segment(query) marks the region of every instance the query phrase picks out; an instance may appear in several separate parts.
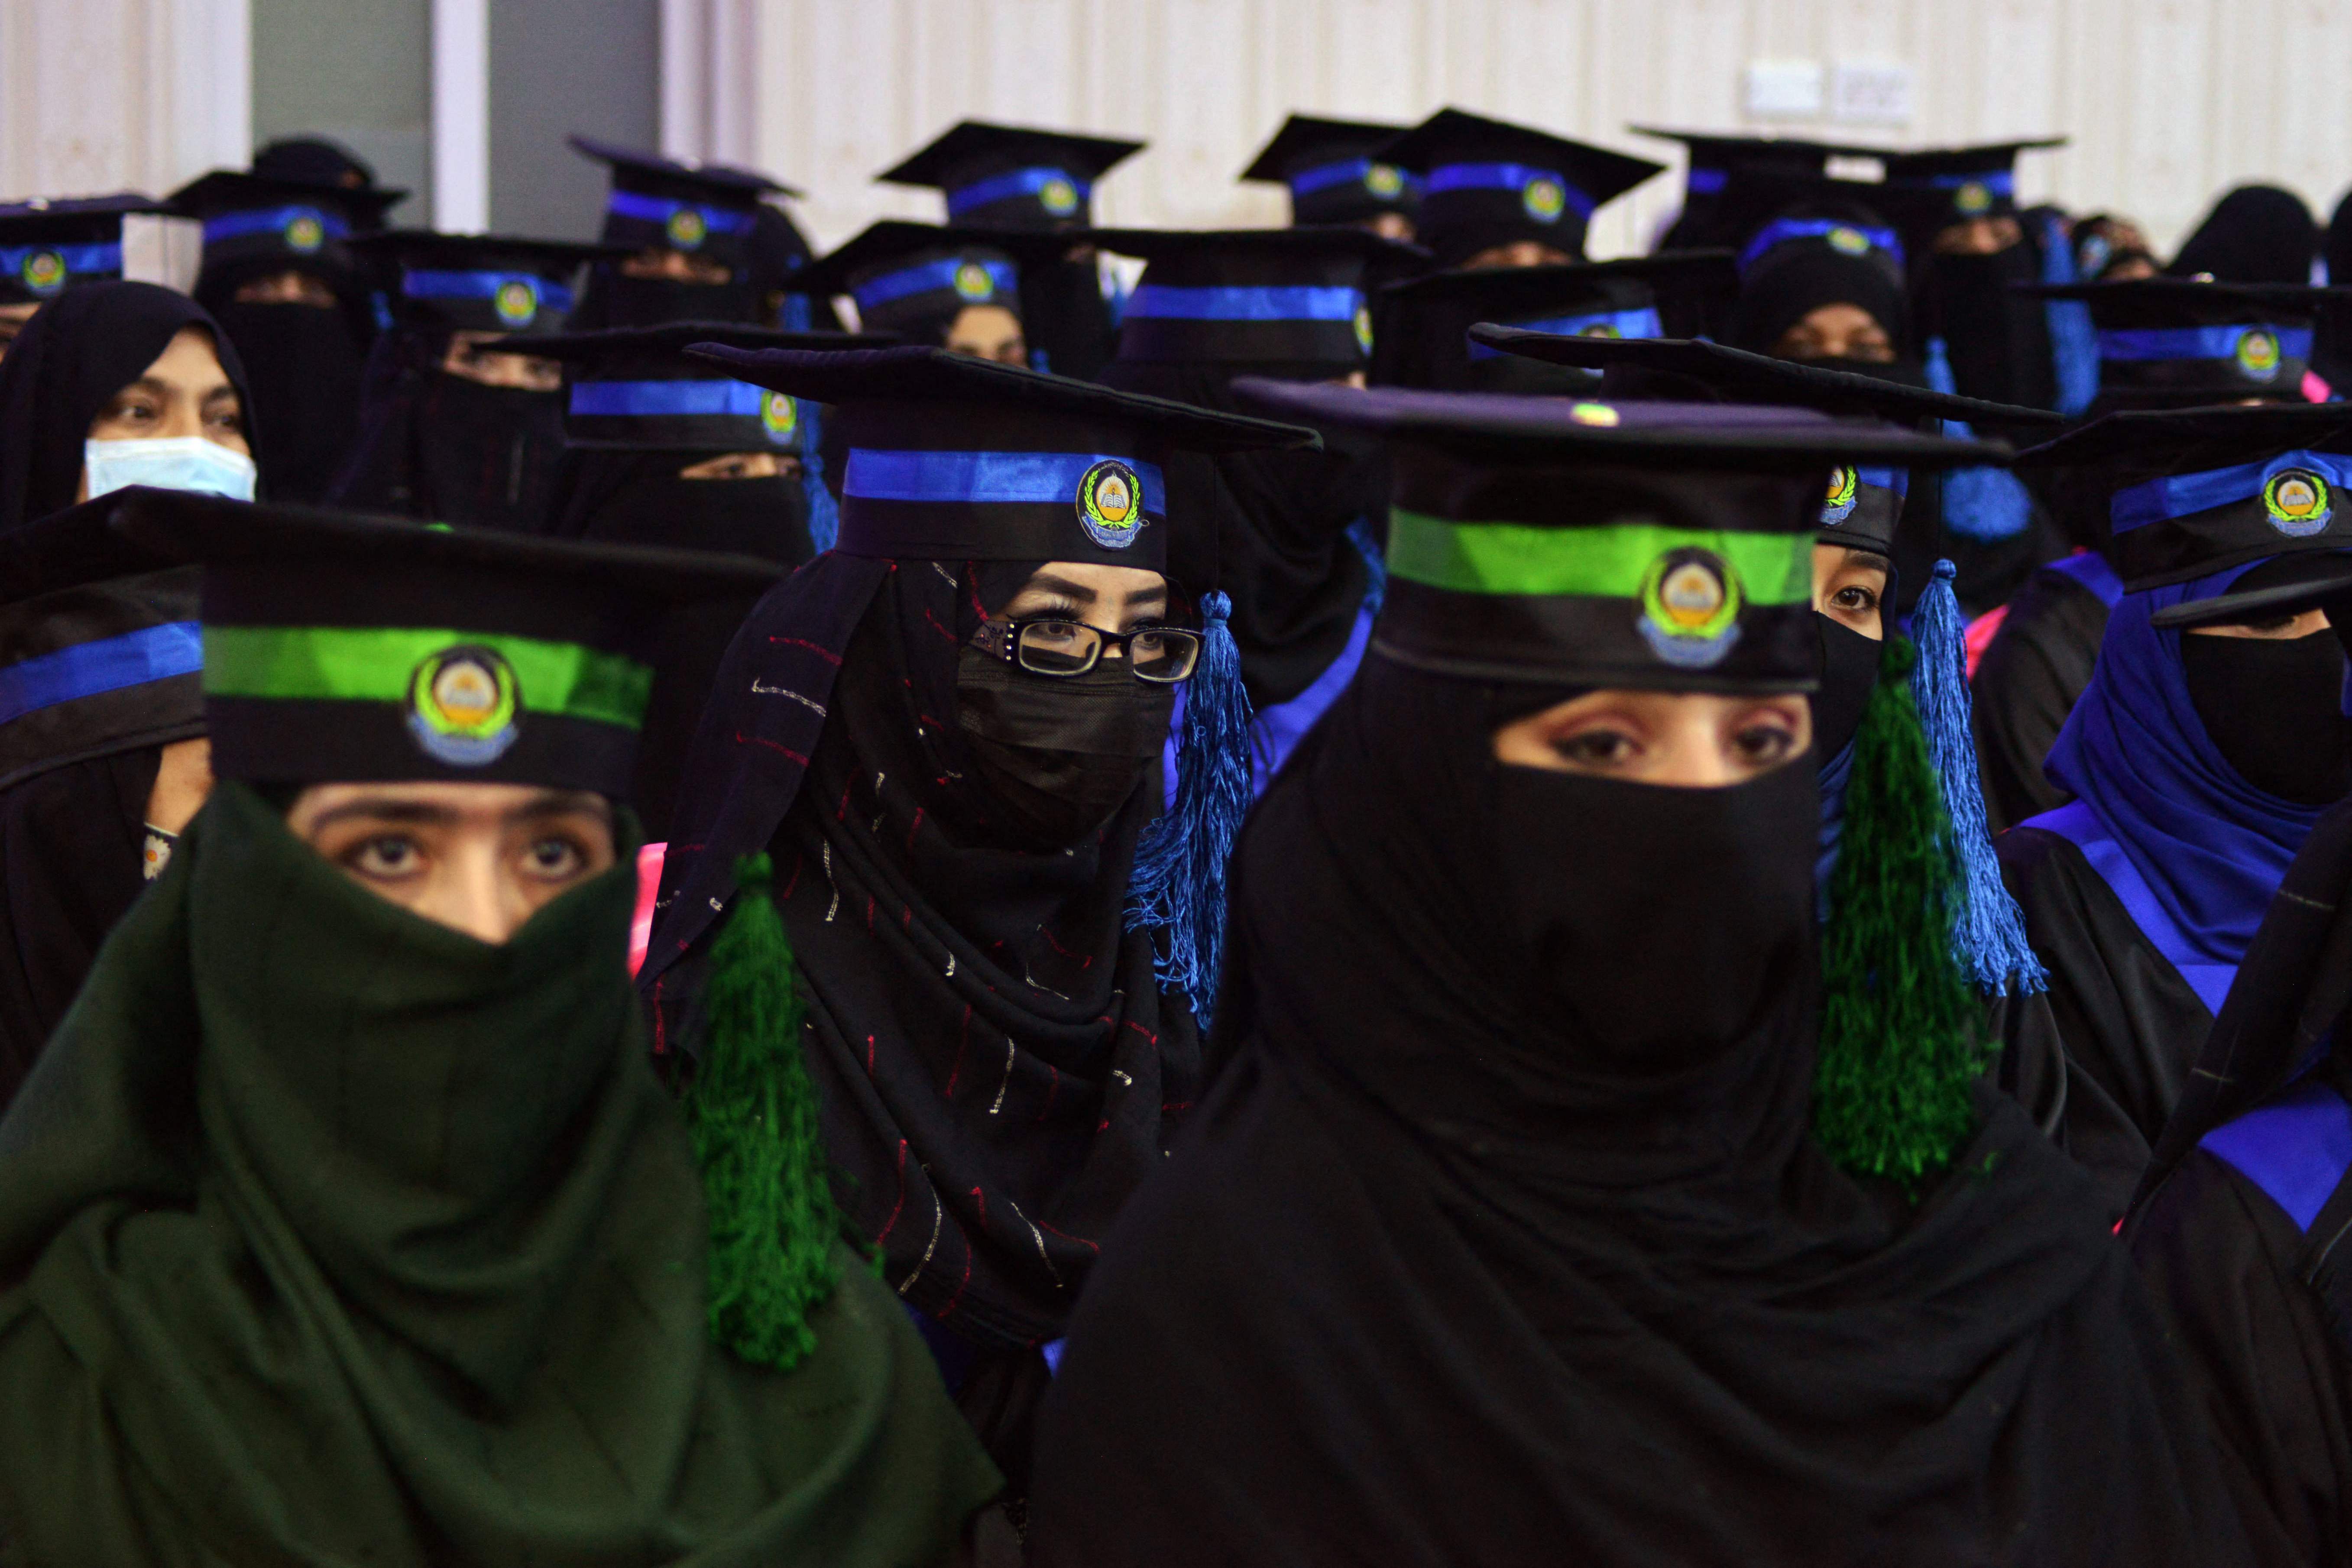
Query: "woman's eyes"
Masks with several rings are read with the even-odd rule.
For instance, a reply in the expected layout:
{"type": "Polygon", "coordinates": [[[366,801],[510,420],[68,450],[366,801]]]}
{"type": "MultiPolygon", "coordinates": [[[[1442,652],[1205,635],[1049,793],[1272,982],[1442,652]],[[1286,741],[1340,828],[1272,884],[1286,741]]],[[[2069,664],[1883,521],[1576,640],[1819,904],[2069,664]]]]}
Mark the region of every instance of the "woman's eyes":
{"type": "Polygon", "coordinates": [[[152,400],[143,397],[127,397],[112,405],[102,417],[106,422],[123,423],[152,422],[161,416],[161,412],[152,400]]]}
{"type": "Polygon", "coordinates": [[[384,835],[364,840],[347,852],[344,858],[346,864],[364,875],[382,878],[395,878],[412,875],[420,868],[423,858],[421,847],[412,839],[401,836],[384,835]]]}
{"type": "Polygon", "coordinates": [[[1877,608],[1880,602],[1879,593],[1872,589],[1856,584],[1837,590],[1832,596],[1832,604],[1841,608],[1857,611],[1866,611],[1877,608]]]}
{"type": "Polygon", "coordinates": [[[1591,729],[1566,736],[1554,738],[1550,743],[1557,753],[1570,763],[1588,767],[1601,767],[1620,765],[1631,760],[1638,749],[1634,738],[1620,731],[1602,729],[1591,729]]]}
{"type": "Polygon", "coordinates": [[[1734,745],[1743,760],[1761,765],[1775,763],[1793,754],[1796,749],[1796,737],[1793,731],[1778,722],[1759,722],[1741,727],[1734,735],[1734,745]]]}
{"type": "Polygon", "coordinates": [[[586,852],[578,843],[567,837],[550,836],[531,842],[526,852],[526,865],[533,875],[546,880],[563,880],[582,874],[587,864],[586,852]]]}

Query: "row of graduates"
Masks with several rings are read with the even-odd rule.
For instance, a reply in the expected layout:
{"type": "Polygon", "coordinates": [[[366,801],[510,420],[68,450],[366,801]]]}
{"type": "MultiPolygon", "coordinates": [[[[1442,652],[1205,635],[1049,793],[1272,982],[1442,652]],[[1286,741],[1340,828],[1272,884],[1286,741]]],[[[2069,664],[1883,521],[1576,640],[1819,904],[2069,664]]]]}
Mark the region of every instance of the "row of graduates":
{"type": "MultiPolygon", "coordinates": [[[[654,1005],[651,1055],[688,1088],[713,1244],[706,1259],[729,1367],[826,1363],[826,1321],[810,1302],[871,1299],[810,1237],[828,1235],[821,1194],[877,1257],[947,1385],[1012,1486],[966,1550],[999,1549],[1033,1499],[1046,1561],[1328,1561],[1334,1553],[1454,1561],[1565,1539],[1621,1561],[1735,1556],[2076,1560],[2095,1542],[2164,1560],[2232,1561],[2232,1518],[2287,1470],[2245,1463],[2217,1491],[2196,1388],[2105,1231],[2163,1119],[2112,1156],[2115,1097],[2063,1009],[2070,973],[2029,883],[2022,927],[1982,848],[1949,596],[1926,595],[1916,681],[1885,614],[1903,574],[1910,471],[1992,475],[2000,449],[1853,423],[1853,415],[2029,430],[2054,416],[1952,398],[1865,367],[1901,362],[1911,339],[1900,237],[1860,212],[1785,208],[1735,258],[1454,268],[1387,297],[1452,322],[1425,333],[1429,393],[1361,391],[1365,270],[1403,263],[1391,244],[1308,229],[1264,237],[1107,237],[1150,257],[1103,386],[1076,386],[967,355],[708,330],[545,340],[582,460],[635,461],[669,488],[611,536],[778,555],[757,519],[831,538],[736,636],[691,759],[651,743],[616,772],[554,712],[512,711],[487,764],[434,751],[413,658],[339,689],[186,661],[160,678],[56,697],[11,714],[60,726],[34,778],[207,731],[224,780],[496,779],[643,796],[669,770],[671,851],[640,980],[654,1005]],[[1806,366],[1684,339],[1637,342],[1661,285],[1732,276],[1746,342],[1785,354],[1790,333],[1825,335],[1866,315],[1892,350],[1806,366]],[[822,1134],[767,1151],[716,1067],[803,1012],[808,1100],[822,1134]],[[727,539],[688,537],[677,455],[772,452],[786,433],[796,475],[727,539]],[[1318,720],[1237,858],[1229,939],[1225,847],[1253,791],[1318,720]],[[1186,753],[1165,795],[1151,766],[1183,686],[1186,753]],[[374,700],[405,722],[333,726],[310,704],[374,700]],[[1644,773],[1688,751],[1694,713],[1716,758],[1698,775],[1644,773]],[[1597,294],[1621,336],[1558,315],[1563,293],[1597,294]],[[1163,1158],[1160,1179],[1096,1269],[1113,1217],[1163,1158]],[[1993,996],[1990,1094],[1968,983],[1993,996]],[[179,705],[171,726],[92,703],[179,705]]],[[[163,554],[300,566],[275,599],[183,576],[140,631],[226,620],[380,626],[402,605],[467,647],[544,639],[563,617],[451,620],[423,588],[341,595],[338,571],[379,579],[413,548],[430,574],[551,601],[550,579],[604,571],[641,588],[666,568],[590,548],[381,531],[149,497],[27,526],[24,624],[47,621],[43,654],[110,639],[61,633],[53,595],[121,583],[124,562],[89,542],[127,531],[163,554]]],[[[2200,605],[2278,555],[2326,561],[2325,452],[2340,416],[2263,409],[2089,426],[2042,451],[2044,466],[2136,495],[2121,605],[2185,582],[2200,605]],[[2252,495],[2210,501],[2211,473],[2265,468],[2252,495]]],[[[551,1483],[635,1526],[682,1495],[613,1479],[565,1419],[549,1429],[511,1419],[534,1388],[570,1393],[583,1367],[515,1348],[562,1338],[510,1312],[466,1356],[471,1329],[403,1323],[387,1345],[310,1321],[364,1305],[384,1277],[382,1194],[296,1228],[331,1287],[269,1297],[335,1348],[311,1394],[417,1419],[504,1479],[495,1443],[544,1444],[551,1483]],[[385,1355],[436,1369],[423,1389],[371,1375],[385,1355]]],[[[242,1445],[159,1484],[142,1444],[219,1421],[212,1395],[170,1397],[129,1446],[100,1431],[120,1384],[85,1386],[87,1444],[58,1463],[144,1477],[121,1494],[125,1542],[207,1499],[200,1540],[322,1540],[350,1524],[288,1511],[308,1486],[389,1482],[414,1510],[407,1536],[451,1536],[485,1561],[520,1527],[441,1468],[433,1444],[303,1469],[281,1448],[242,1445]]],[[[236,357],[195,309],[133,284],[77,289],[43,312],[0,380],[52,410],[37,517],[84,490],[131,383],[173,379],[163,363],[194,333],[194,416],[244,397],[236,357]]],[[[49,1270],[68,1215],[201,1212],[212,1121],[142,1124],[102,1158],[63,1152],[108,1113],[73,1067],[43,1066],[0,1140],[41,1196],[3,1268],[49,1270]]],[[[15,1292],[77,1360],[245,1342],[253,1325],[113,1310],[115,1281],[15,1292]]],[[[949,1547],[982,1482],[939,1432],[918,1482],[949,1547]]],[[[660,622],[724,644],[758,575],[706,581],[660,622]]],[[[578,1166],[551,1141],[467,1190],[493,1207],[578,1166]]],[[[223,1257],[286,1262],[250,1186],[224,1201],[223,1257]]],[[[153,1021],[68,1023],[45,1060],[103,1060],[153,1021]]],[[[447,1081],[383,1086],[370,1113],[433,1122],[453,1109],[447,1081]]],[[[923,258],[962,321],[989,257],[923,258]]],[[[1540,219],[1475,185],[1486,252],[1540,219]]],[[[54,927],[50,893],[10,872],[21,931],[54,927]]],[[[202,1075],[210,1027],[181,1028],[169,1052],[202,1075]]],[[[635,647],[653,675],[655,733],[674,653],[635,647]]],[[[608,1065],[644,1047],[618,1022],[594,1040],[608,1065]]],[[[118,974],[163,960],[179,933],[111,963],[118,974]]],[[[2137,296],[2210,301],[2215,286],[2158,285],[2137,296]]],[[[862,1529],[858,1507],[817,1506],[826,1529],[862,1529]]],[[[690,729],[709,675],[671,695],[690,729]]]]}

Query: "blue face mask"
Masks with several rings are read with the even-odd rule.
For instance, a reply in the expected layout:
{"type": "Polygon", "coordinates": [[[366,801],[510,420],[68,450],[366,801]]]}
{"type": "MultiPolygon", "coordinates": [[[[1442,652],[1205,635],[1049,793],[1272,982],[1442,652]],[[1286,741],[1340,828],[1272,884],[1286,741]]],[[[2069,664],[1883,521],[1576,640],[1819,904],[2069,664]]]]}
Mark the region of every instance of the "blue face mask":
{"type": "Polygon", "coordinates": [[[217,495],[247,502],[255,499],[257,469],[252,459],[200,437],[149,439],[90,440],[85,442],[85,469],[88,496],[92,499],[131,485],[217,495]]]}

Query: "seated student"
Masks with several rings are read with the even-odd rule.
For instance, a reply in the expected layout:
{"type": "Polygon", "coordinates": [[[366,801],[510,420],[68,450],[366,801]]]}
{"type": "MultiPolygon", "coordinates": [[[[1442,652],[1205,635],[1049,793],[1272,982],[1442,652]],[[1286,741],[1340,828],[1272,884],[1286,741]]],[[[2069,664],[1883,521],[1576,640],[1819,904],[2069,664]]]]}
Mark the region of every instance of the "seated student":
{"type": "Polygon", "coordinates": [[[357,450],[333,487],[338,506],[457,524],[538,533],[549,526],[550,488],[563,448],[560,365],[510,350],[518,341],[562,332],[575,304],[573,285],[584,266],[609,247],[492,236],[446,236],[423,231],[394,231],[369,237],[358,248],[389,279],[393,318],[373,350],[357,450]]]}
{"type": "Polygon", "coordinates": [[[1280,184],[1286,188],[1291,226],[1344,225],[1361,227],[1384,238],[1408,244],[1413,241],[1423,182],[1380,158],[1381,151],[1408,128],[1395,124],[1339,120],[1292,113],[1239,177],[1242,182],[1280,184]]]}
{"type": "MultiPolygon", "coordinates": [[[[0,1534],[26,1563],[946,1563],[998,1479],[948,1403],[895,1298],[838,1235],[812,1152],[711,1094],[689,1101],[691,1132],[652,1073],[624,963],[635,827],[620,806],[647,677],[635,639],[656,605],[767,574],[760,563],[527,541],[144,493],[117,519],[141,543],[202,563],[206,713],[221,781],[158,884],[123,921],[0,1134],[0,1534]]],[[[807,1114],[805,1081],[788,1057],[755,1088],[787,1124],[807,1114]]]]}
{"type": "MultiPolygon", "coordinates": [[[[2143,1180],[2125,1232],[2145,1277],[2172,1311],[2197,1389],[2211,1415],[2224,1476],[2266,1563],[2315,1567],[2345,1562],[2352,1542],[2352,1355],[2344,1273],[2333,1256],[2352,1211],[2346,1176],[2352,1164],[2352,1121],[2342,1039],[2352,976],[2342,960],[2352,903],[2352,805],[2340,803],[2324,816],[2284,877],[2143,1180]]],[[[2332,582],[2231,595],[2165,612],[2178,623],[2296,612],[2329,604],[2333,628],[2352,626],[2342,595],[2352,575],[2337,564],[2332,582]]]]}
{"type": "Polygon", "coordinates": [[[105,196],[37,200],[0,204],[0,356],[40,306],[72,288],[129,277],[141,280],[161,281],[153,276],[140,279],[143,269],[162,270],[152,255],[134,259],[126,254],[126,230],[171,211],[169,205],[131,192],[105,196]]]}
{"type": "Polygon", "coordinates": [[[1379,149],[1380,160],[1422,180],[1422,197],[1415,225],[1415,241],[1432,252],[1439,268],[1476,269],[1552,265],[1585,260],[1588,225],[1596,209],[1664,170],[1664,165],[1528,127],[1445,107],[1379,149]]]}
{"type": "Polygon", "coordinates": [[[193,581],[172,562],[112,543],[103,528],[104,505],[68,510],[137,484],[252,497],[256,477],[241,367],[205,311],[185,297],[149,283],[109,281],[77,288],[43,309],[0,366],[0,1105],[4,1108],[76,994],[101,942],[163,861],[211,783],[197,689],[193,581]]]}
{"type": "Polygon", "coordinates": [[[1244,739],[1195,722],[1239,700],[1219,595],[1203,595],[1204,637],[1168,569],[1181,535],[1204,524],[1180,512],[1165,470],[1174,454],[1305,445],[1313,433],[918,347],[843,353],[709,351],[738,378],[828,406],[848,446],[839,543],[767,596],[738,635],[689,760],[656,921],[639,979],[660,1019],[656,1048],[700,1066],[708,1012],[730,982],[718,950],[747,914],[730,870],[740,855],[766,851],[808,1019],[811,1059],[839,1203],[933,1345],[944,1375],[1019,1494],[1025,1479],[1029,1419],[1049,1372],[1041,1348],[1060,1338],[1111,1221],[1165,1151],[1212,1075],[1199,1021],[1214,992],[1224,853],[1248,793],[1244,739]],[[1166,813],[1157,762],[1180,687],[1187,703],[1186,777],[1166,813]]]}
{"type": "Polygon", "coordinates": [[[596,264],[578,309],[575,328],[647,327],[685,321],[721,321],[751,325],[772,320],[783,252],[807,252],[796,231],[762,216],[767,195],[795,193],[763,174],[714,163],[695,165],[573,134],[567,139],[573,151],[609,167],[611,184],[599,239],[627,253],[596,264]]]}
{"type": "Polygon", "coordinates": [[[891,219],[879,221],[818,261],[809,263],[787,277],[788,287],[815,300],[846,296],[856,304],[860,330],[1009,364],[1029,366],[1034,363],[1024,330],[1022,279],[1024,267],[1044,264],[1065,248],[1066,241],[969,226],[946,226],[891,219]]]}
{"type": "Polygon", "coordinates": [[[2070,1151],[2098,1176],[2111,1213],[2121,1215],[2280,879],[2325,809],[2352,788],[2352,725],[2340,710],[2346,660],[2320,610],[2179,630],[2156,623],[2157,613],[2239,590],[2279,585],[2326,567],[2352,542],[2352,516],[2334,504],[2352,468],[2352,413],[2333,405],[2207,408],[2110,415],[2022,456],[2021,464],[2071,470],[2106,499],[2122,593],[2107,622],[2093,677],[2053,748],[2045,769],[2075,799],[2012,828],[1997,842],[2003,872],[2023,909],[2069,1060],[2070,1151]]]}
{"type": "Polygon", "coordinates": [[[1364,671],[1258,806],[1237,857],[1231,979],[1219,1005],[1238,1057],[1167,1172],[1131,1204],[1079,1309],[1041,1421],[1030,1546],[1038,1564],[2080,1563],[2230,1563],[2244,1553],[2159,1323],[2077,1173],[2003,1098],[1981,1092],[1942,912],[1949,889],[1933,833],[1882,839],[1885,893],[1870,919],[1831,927],[1828,1001],[1816,1024],[1811,731],[1805,695],[1818,658],[1807,568],[1825,467],[1983,461],[1989,448],[1793,409],[1529,402],[1249,383],[1262,407],[1381,429],[1396,452],[1390,590],[1364,671]]]}

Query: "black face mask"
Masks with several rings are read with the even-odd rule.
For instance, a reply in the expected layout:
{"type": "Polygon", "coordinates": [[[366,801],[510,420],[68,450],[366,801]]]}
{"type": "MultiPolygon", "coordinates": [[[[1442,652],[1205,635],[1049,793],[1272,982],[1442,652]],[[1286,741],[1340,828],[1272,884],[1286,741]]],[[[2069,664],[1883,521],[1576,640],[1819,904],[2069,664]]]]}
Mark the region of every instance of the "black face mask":
{"type": "Polygon", "coordinates": [[[231,302],[221,303],[213,312],[243,363],[254,405],[251,411],[262,496],[272,501],[316,504],[322,500],[352,454],[357,439],[365,353],[342,310],[285,302],[231,302]]]}
{"type": "Polygon", "coordinates": [[[1832,762],[1853,742],[1868,699],[1876,683],[1884,644],[1862,635],[1830,616],[1816,613],[1822,650],[1822,670],[1820,689],[1812,697],[1814,756],[1823,766],[1832,762]]]}
{"type": "Polygon", "coordinates": [[[2041,302],[2012,293],[2012,285],[2036,282],[2039,264],[2032,249],[2022,242],[1990,255],[1936,255],[1932,259],[1935,294],[1958,393],[2001,402],[2031,402],[2021,390],[2020,358],[2034,343],[2041,317],[2041,302]]]}
{"type": "Polygon", "coordinates": [[[2287,640],[2184,634],[2180,639],[2182,661],[2192,704],[2209,736],[2227,762],[2250,785],[2282,799],[2304,805],[2329,805],[2352,789],[2352,726],[2339,710],[2346,665],[2342,646],[2332,632],[2323,631],[2287,640]]]}
{"type": "Polygon", "coordinates": [[[544,532],[554,468],[562,448],[563,398],[560,392],[494,386],[436,371],[418,413],[417,456],[433,518],[439,521],[518,531],[544,532]]]}
{"type": "Polygon", "coordinates": [[[1510,765],[1499,769],[1497,835],[1515,921],[1544,1003],[1577,1022],[1575,1033],[1613,1066],[1674,1070],[1691,1066],[1746,1038],[1785,1002],[1789,985],[1810,972],[1817,801],[1813,768],[1798,762],[1724,789],[1666,787],[1510,765]]]}
{"type": "Polygon", "coordinates": [[[1168,738],[1176,689],[1133,679],[1123,660],[1106,660],[1083,676],[1066,679],[1040,677],[966,646],[959,656],[957,677],[958,721],[971,746],[982,778],[1020,847],[1039,850],[1070,847],[1106,822],[1128,799],[1168,738]]]}
{"type": "Polygon", "coordinates": [[[751,323],[760,321],[758,291],[748,281],[735,280],[721,284],[690,283],[669,278],[633,278],[615,273],[599,275],[594,283],[593,325],[614,327],[652,327],[679,321],[707,321],[751,323]]]}
{"type": "Polygon", "coordinates": [[[795,566],[811,559],[806,493],[799,478],[784,476],[723,479],[683,479],[672,474],[636,477],[597,502],[580,537],[588,540],[742,554],[795,566]]]}

